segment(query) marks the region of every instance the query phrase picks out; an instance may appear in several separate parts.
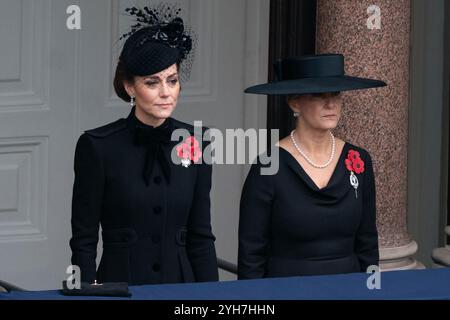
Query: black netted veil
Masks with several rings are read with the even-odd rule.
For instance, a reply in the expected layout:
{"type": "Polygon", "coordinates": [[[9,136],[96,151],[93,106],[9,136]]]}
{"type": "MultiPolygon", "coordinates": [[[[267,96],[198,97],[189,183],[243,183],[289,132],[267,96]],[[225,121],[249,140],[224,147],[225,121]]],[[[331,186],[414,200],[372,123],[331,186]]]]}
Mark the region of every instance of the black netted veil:
{"type": "Polygon", "coordinates": [[[194,50],[194,41],[193,32],[185,27],[183,20],[179,15],[181,10],[178,6],[167,4],[160,4],[152,8],[146,7],[142,9],[135,7],[126,8],[125,11],[128,15],[134,17],[137,23],[132,26],[130,31],[119,39],[128,38],[125,43],[120,57],[128,72],[134,75],[143,76],[157,73],[176,63],[180,64],[180,75],[183,81],[188,79],[193,62],[194,50]]]}

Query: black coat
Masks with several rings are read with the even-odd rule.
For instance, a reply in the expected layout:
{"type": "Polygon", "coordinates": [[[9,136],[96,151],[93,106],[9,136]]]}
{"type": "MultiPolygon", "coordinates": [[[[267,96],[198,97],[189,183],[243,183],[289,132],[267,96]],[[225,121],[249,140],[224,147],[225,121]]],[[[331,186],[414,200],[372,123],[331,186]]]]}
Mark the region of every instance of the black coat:
{"type": "Polygon", "coordinates": [[[365,272],[369,265],[378,265],[379,256],[378,247],[378,235],[376,225],[376,204],[375,183],[371,158],[368,152],[351,144],[346,143],[329,183],[325,188],[319,189],[293,156],[286,149],[279,148],[279,171],[274,175],[261,175],[259,170],[262,166],[259,162],[253,165],[247,177],[242,194],[240,208],[239,238],[238,275],[240,279],[361,272],[365,272]],[[361,158],[365,163],[365,172],[356,175],[359,181],[358,197],[350,183],[350,173],[345,166],[345,160],[350,149],[359,151],[361,158]]]}
{"type": "MultiPolygon", "coordinates": [[[[211,165],[196,163],[186,167],[172,163],[170,156],[171,149],[180,142],[171,142],[161,147],[170,165],[170,180],[166,178],[159,161],[155,161],[147,187],[143,174],[147,149],[145,145],[135,143],[135,124],[146,126],[136,119],[133,108],[127,119],[122,119],[99,128],[87,131],[81,135],[76,146],[74,167],[75,173],[72,204],[72,237],[70,241],[72,252],[72,264],[80,266],[82,281],[114,282],[125,281],[133,285],[144,284],[191,282],[200,281],[218,281],[218,270],[214,244],[215,238],[212,234],[210,220],[210,211],[211,165]],[[103,252],[100,263],[96,272],[96,260],[99,224],[102,228],[103,252]]],[[[193,126],[168,118],[173,129],[182,128],[189,130],[193,135],[193,126]]]]}

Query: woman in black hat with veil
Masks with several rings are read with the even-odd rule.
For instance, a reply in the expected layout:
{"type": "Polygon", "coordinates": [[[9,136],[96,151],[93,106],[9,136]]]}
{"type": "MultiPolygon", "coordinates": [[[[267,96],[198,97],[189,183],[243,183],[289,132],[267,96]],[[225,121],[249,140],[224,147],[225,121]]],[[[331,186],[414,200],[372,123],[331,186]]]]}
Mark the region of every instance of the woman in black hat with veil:
{"type": "Polygon", "coordinates": [[[210,217],[211,166],[201,162],[201,137],[195,137],[193,127],[170,117],[175,108],[180,90],[180,75],[190,67],[191,61],[192,38],[190,32],[186,30],[176,8],[162,5],[154,9],[129,7],[126,11],[138,21],[129,32],[118,62],[114,82],[115,91],[119,97],[130,104],[132,110],[127,117],[101,127],[87,131],[81,135],[76,146],[74,167],[75,173],[72,206],[72,237],[70,241],[72,252],[72,264],[80,267],[82,282],[127,282],[132,285],[164,283],[218,281],[217,263],[210,217]],[[98,236],[100,224],[102,228],[103,253],[97,270],[96,263],[98,236]],[[189,136],[183,141],[171,141],[172,132],[178,129],[188,130],[189,136]],[[173,149],[180,160],[177,164],[172,161],[173,149]]]}
{"type": "Polygon", "coordinates": [[[339,53],[298,57],[280,60],[275,64],[277,81],[248,88],[246,93],[285,95],[296,120],[295,128],[289,136],[279,141],[272,152],[279,152],[279,171],[273,175],[263,175],[260,170],[264,165],[259,161],[253,164],[243,187],[240,208],[238,270],[238,279],[365,272],[368,267],[379,263],[378,238],[376,223],[376,198],[374,177],[371,157],[366,150],[335,137],[332,132],[340,120],[342,104],[341,91],[362,89],[385,86],[383,81],[348,76],[344,74],[344,58],[339,53]]]}

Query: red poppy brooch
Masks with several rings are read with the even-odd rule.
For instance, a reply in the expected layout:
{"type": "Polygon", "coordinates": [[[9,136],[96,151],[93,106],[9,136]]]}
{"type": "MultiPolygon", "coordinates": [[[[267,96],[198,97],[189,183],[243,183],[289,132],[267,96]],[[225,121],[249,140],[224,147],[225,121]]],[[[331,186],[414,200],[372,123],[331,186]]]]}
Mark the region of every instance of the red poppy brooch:
{"type": "Polygon", "coordinates": [[[193,136],[189,136],[184,142],[177,146],[177,149],[176,147],[178,157],[181,158],[181,164],[186,168],[190,166],[191,162],[197,163],[201,157],[202,153],[200,149],[198,140],[193,136]]]}
{"type": "Polygon", "coordinates": [[[359,182],[356,175],[354,174],[360,174],[364,172],[364,163],[360,156],[359,152],[354,150],[349,150],[347,157],[345,160],[346,167],[350,172],[350,182],[351,186],[355,189],[355,193],[356,199],[358,196],[357,191],[359,184],[359,182]]]}

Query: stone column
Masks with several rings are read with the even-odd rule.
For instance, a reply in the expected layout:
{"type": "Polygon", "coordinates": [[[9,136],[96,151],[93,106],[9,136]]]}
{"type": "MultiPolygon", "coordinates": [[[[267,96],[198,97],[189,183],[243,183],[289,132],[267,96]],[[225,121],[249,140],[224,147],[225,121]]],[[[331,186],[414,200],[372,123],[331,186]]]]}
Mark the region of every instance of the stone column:
{"type": "MultiPolygon", "coordinates": [[[[347,74],[384,80],[388,87],[356,91],[343,92],[344,106],[342,120],[334,134],[343,139],[368,150],[372,157],[375,171],[377,198],[377,223],[379,232],[380,262],[382,270],[423,268],[422,264],[416,261],[412,256],[417,250],[417,243],[412,240],[407,231],[407,158],[408,136],[409,62],[410,0],[377,0],[376,4],[380,10],[380,29],[369,29],[367,25],[368,18],[375,13],[368,13],[368,8],[375,2],[368,0],[318,0],[317,15],[316,53],[342,53],[345,57],[345,69],[347,74]]],[[[377,22],[372,19],[370,26],[377,22]]]]}

